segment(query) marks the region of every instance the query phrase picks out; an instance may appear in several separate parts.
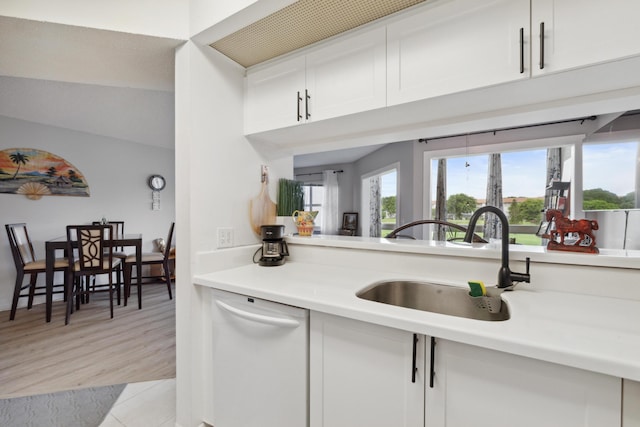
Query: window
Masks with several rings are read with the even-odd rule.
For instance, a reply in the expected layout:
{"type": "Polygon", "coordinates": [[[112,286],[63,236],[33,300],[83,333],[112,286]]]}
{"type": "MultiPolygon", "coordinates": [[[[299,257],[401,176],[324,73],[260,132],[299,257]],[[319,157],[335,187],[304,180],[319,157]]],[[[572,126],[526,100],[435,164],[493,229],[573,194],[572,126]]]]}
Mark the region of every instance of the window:
{"type": "Polygon", "coordinates": [[[315,220],[315,225],[316,229],[319,228],[322,223],[322,203],[324,195],[324,189],[322,185],[318,184],[307,183],[303,185],[304,195],[304,211],[317,211],[319,212],[315,220]]]}
{"type": "MultiPolygon", "coordinates": [[[[544,207],[545,190],[548,184],[548,176],[556,176],[561,168],[562,157],[554,170],[549,170],[547,164],[548,148],[535,148],[528,150],[512,151],[502,150],[493,152],[500,155],[501,172],[494,174],[495,186],[501,186],[502,208],[510,223],[510,238],[519,244],[540,245],[542,240],[535,234],[542,219],[541,213],[544,207]]],[[[445,208],[447,221],[466,226],[471,215],[476,209],[487,204],[486,200],[490,153],[468,155],[463,153],[443,156],[433,153],[430,161],[431,215],[434,219],[437,206],[438,164],[440,159],[446,159],[445,190],[445,208]]],[[[464,233],[461,232],[453,238],[462,238],[464,233]]],[[[565,150],[565,157],[570,155],[570,150],[565,150]]],[[[484,232],[480,229],[476,233],[482,236],[484,232]]]]}
{"type": "Polygon", "coordinates": [[[636,189],[638,185],[636,181],[636,169],[639,158],[639,143],[635,141],[622,141],[618,140],[606,143],[584,143],[583,148],[583,207],[585,211],[594,210],[632,209],[636,207],[636,189]]]}
{"type": "Polygon", "coordinates": [[[390,171],[380,175],[381,183],[381,206],[380,210],[381,214],[382,230],[381,235],[384,237],[397,227],[397,173],[396,168],[390,171]]]}
{"type": "Polygon", "coordinates": [[[384,169],[362,178],[362,231],[364,236],[375,237],[384,237],[397,227],[398,204],[397,167],[393,167],[390,169],[384,169]]]}

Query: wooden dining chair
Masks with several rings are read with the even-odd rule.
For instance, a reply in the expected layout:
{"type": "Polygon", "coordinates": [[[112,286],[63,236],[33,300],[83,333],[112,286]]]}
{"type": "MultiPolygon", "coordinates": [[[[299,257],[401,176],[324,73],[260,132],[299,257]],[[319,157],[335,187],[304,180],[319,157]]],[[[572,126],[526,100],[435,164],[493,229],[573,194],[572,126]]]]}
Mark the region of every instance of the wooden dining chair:
{"type": "MultiPolygon", "coordinates": [[[[46,269],[46,260],[37,260],[27,229],[26,223],[14,223],[12,224],[5,224],[16,269],[16,279],[10,315],[10,319],[14,321],[18,303],[20,298],[28,298],[27,308],[32,309],[33,301],[35,296],[46,295],[46,285],[37,286],[37,278],[39,273],[45,273],[46,269]],[[25,285],[23,282],[26,274],[30,276],[29,283],[25,285]],[[22,292],[28,289],[27,293],[22,292]]],[[[67,271],[68,267],[68,260],[65,258],[58,258],[54,260],[54,271],[67,271]]],[[[64,294],[64,283],[53,286],[53,293],[64,294]]]]}
{"type": "MultiPolygon", "coordinates": [[[[113,231],[116,235],[120,236],[124,235],[124,221],[113,221],[109,220],[104,224],[113,226],[113,231]]],[[[116,247],[114,249],[113,256],[119,258],[121,257],[126,258],[127,254],[124,253],[124,247],[116,247]]],[[[101,221],[93,221],[91,225],[100,225],[104,223],[101,221]]]]}
{"type": "Polygon", "coordinates": [[[90,299],[90,294],[96,292],[108,292],[110,303],[110,318],[114,317],[113,304],[113,292],[121,293],[119,287],[114,286],[112,273],[116,271],[122,260],[113,257],[114,250],[110,242],[111,238],[114,234],[113,225],[99,225],[71,225],[66,227],[67,233],[67,249],[69,260],[67,295],[67,306],[65,324],[69,323],[70,316],[73,310],[73,303],[75,298],[76,309],[80,309],[80,302],[83,296],[88,303],[90,299]],[[108,283],[89,286],[89,278],[98,275],[107,275],[108,283]]]}
{"type": "Polygon", "coordinates": [[[137,281],[138,303],[139,309],[142,308],[142,294],[141,290],[142,284],[160,283],[162,282],[166,283],[169,296],[172,300],[171,279],[170,260],[175,258],[172,251],[172,244],[175,222],[171,222],[169,232],[165,244],[164,251],[159,252],[145,253],[141,254],[141,264],[143,268],[157,265],[162,267],[162,273],[159,275],[154,275],[150,273],[146,276],[142,276],[142,271],[136,271],[136,277],[132,276],[133,266],[137,264],[135,255],[131,255],[126,258],[124,267],[125,279],[124,304],[126,307],[128,298],[130,295],[130,286],[133,280],[137,281]],[[140,275],[140,280],[137,279],[140,275]]]}
{"type": "MultiPolygon", "coordinates": [[[[117,268],[117,281],[118,291],[124,282],[124,270],[123,272],[124,260],[130,255],[125,252],[125,248],[121,246],[114,248],[113,253],[113,257],[121,260],[121,264],[117,268]]],[[[124,236],[124,221],[107,221],[106,224],[113,226],[113,232],[118,236],[124,236]]],[[[120,297],[120,290],[117,293],[117,303],[119,306],[121,302],[120,297]]],[[[98,225],[103,224],[103,221],[94,221],[91,225],[98,225]]],[[[92,286],[95,286],[95,275],[92,279],[92,286]]]]}

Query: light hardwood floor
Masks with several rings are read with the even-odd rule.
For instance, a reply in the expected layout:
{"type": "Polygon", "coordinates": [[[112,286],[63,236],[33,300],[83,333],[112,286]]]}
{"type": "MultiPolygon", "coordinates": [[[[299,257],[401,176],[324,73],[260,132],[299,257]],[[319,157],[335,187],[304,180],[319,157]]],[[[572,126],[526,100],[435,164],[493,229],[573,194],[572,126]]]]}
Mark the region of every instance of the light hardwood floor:
{"type": "Polygon", "coordinates": [[[114,296],[114,318],[110,320],[108,295],[104,293],[92,295],[90,303],[83,306],[72,314],[69,325],[64,325],[65,302],[54,301],[52,320],[49,324],[45,322],[45,304],[34,306],[31,310],[19,309],[14,321],[9,321],[9,311],[0,312],[0,398],[22,396],[95,386],[175,378],[175,299],[170,301],[165,284],[143,286],[143,309],[138,311],[136,290],[132,288],[132,294],[127,307],[116,305],[114,296]]]}

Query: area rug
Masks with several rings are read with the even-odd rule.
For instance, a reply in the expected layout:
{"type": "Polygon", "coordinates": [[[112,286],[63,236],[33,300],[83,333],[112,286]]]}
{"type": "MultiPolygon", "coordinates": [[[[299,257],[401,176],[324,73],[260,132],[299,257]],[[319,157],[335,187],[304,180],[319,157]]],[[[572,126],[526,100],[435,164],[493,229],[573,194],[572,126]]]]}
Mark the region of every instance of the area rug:
{"type": "Polygon", "coordinates": [[[98,427],[102,422],[127,384],[120,384],[111,386],[95,387],[45,394],[5,399],[0,399],[0,427],[98,427]]]}

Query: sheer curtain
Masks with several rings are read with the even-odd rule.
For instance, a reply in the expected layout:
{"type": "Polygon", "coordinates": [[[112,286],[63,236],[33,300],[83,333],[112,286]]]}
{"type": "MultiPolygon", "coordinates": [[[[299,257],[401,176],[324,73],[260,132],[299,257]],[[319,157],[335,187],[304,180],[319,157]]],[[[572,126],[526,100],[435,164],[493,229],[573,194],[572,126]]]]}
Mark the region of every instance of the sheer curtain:
{"type": "Polygon", "coordinates": [[[323,173],[323,181],[324,195],[322,205],[322,220],[321,229],[323,234],[337,234],[339,228],[338,207],[338,202],[339,188],[337,174],[334,170],[325,170],[323,173]]]}
{"type": "Polygon", "coordinates": [[[370,179],[370,186],[369,213],[370,217],[369,236],[372,237],[381,237],[381,181],[380,176],[376,176],[371,178],[370,179]]]}

